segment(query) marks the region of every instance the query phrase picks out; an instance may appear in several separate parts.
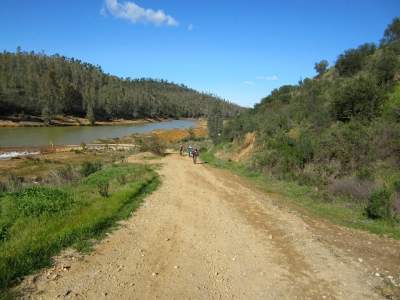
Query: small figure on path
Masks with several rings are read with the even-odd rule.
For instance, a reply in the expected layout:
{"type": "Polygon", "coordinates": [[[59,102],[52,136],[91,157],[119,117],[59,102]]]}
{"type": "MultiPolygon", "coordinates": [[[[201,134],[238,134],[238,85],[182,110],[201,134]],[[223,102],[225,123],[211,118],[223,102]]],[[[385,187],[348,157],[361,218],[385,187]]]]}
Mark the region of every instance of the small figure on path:
{"type": "Polygon", "coordinates": [[[192,155],[193,148],[192,145],[189,144],[188,149],[188,154],[190,158],[192,155]]]}
{"type": "Polygon", "coordinates": [[[199,156],[199,152],[197,148],[195,148],[192,153],[193,161],[194,164],[198,163],[197,162],[197,157],[199,156]]]}
{"type": "Polygon", "coordinates": [[[182,143],[180,146],[180,155],[183,156],[184,150],[184,146],[182,143]]]}

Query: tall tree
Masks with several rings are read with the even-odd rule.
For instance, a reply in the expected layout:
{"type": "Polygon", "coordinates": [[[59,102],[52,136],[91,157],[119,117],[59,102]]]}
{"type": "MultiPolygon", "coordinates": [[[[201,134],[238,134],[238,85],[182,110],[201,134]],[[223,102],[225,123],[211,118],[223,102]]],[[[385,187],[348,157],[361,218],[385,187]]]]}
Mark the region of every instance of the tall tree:
{"type": "Polygon", "coordinates": [[[17,53],[4,52],[0,54],[0,86],[1,90],[0,99],[0,111],[2,115],[24,113],[34,115],[41,115],[49,124],[55,115],[60,113],[82,117],[86,115],[93,122],[97,119],[161,117],[198,117],[207,115],[207,108],[209,103],[220,103],[223,116],[231,116],[242,110],[240,107],[215,96],[198,92],[183,85],[179,85],[166,81],[141,78],[137,79],[121,78],[104,73],[100,67],[58,55],[48,56],[43,53],[25,52],[18,48],[17,53]]]}
{"type": "Polygon", "coordinates": [[[319,78],[321,76],[327,71],[329,64],[327,60],[321,60],[320,62],[316,63],[315,64],[314,68],[318,74],[319,78]]]}
{"type": "Polygon", "coordinates": [[[384,32],[384,36],[381,41],[382,44],[389,44],[395,42],[399,42],[400,40],[400,17],[397,17],[393,19],[392,23],[388,25],[384,32]]]}

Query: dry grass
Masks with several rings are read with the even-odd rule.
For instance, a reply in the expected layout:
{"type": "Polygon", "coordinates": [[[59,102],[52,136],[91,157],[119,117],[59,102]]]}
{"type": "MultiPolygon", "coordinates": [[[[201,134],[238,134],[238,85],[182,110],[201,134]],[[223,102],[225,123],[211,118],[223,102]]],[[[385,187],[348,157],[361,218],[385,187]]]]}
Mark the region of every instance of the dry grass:
{"type": "Polygon", "coordinates": [[[82,164],[85,161],[89,161],[102,160],[106,162],[114,160],[114,156],[120,153],[100,152],[91,151],[83,152],[77,152],[69,151],[67,152],[57,152],[44,154],[28,157],[6,160],[0,160],[0,181],[5,181],[10,173],[14,174],[17,176],[25,177],[28,181],[38,177],[43,178],[47,177],[51,172],[62,166],[66,163],[73,166],[82,164]]]}
{"type": "Polygon", "coordinates": [[[356,200],[366,201],[370,197],[372,193],[378,186],[373,182],[368,180],[361,180],[357,178],[353,177],[344,178],[338,179],[333,180],[329,186],[329,191],[337,196],[344,196],[349,197],[356,200]]]}
{"type": "MultiPolygon", "coordinates": [[[[153,132],[153,134],[163,141],[167,143],[175,143],[188,138],[190,137],[190,133],[189,130],[185,129],[174,129],[170,130],[158,130],[153,132]]],[[[206,138],[208,133],[206,128],[204,127],[197,127],[193,129],[194,137],[197,138],[206,138]]]]}

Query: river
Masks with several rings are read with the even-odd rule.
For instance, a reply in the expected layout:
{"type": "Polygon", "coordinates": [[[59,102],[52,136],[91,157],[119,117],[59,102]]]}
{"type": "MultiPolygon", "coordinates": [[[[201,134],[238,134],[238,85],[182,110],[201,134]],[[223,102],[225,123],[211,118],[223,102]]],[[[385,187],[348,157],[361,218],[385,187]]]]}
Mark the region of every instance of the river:
{"type": "Polygon", "coordinates": [[[194,127],[196,120],[170,120],[168,121],[130,125],[91,126],[46,127],[26,127],[8,128],[6,127],[0,128],[0,147],[29,147],[44,146],[52,144],[57,145],[67,145],[93,142],[94,140],[102,138],[113,138],[126,136],[135,133],[144,133],[159,129],[180,129],[194,127]]]}

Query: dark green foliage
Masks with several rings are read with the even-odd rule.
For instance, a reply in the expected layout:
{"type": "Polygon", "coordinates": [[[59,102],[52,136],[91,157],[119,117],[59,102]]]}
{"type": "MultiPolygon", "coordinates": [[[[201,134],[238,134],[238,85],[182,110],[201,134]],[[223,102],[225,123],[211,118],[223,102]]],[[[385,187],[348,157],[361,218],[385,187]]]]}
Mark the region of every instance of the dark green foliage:
{"type": "Polygon", "coordinates": [[[65,114],[88,118],[92,125],[98,120],[106,120],[116,118],[124,118],[128,119],[154,117],[170,117],[174,118],[207,116],[209,103],[220,103],[224,116],[232,116],[243,109],[239,107],[210,94],[200,93],[183,85],[179,85],[162,80],[120,78],[104,73],[99,66],[92,65],[73,58],[67,58],[57,54],[49,56],[32,52],[24,52],[20,50],[16,53],[4,52],[0,54],[0,115],[7,116],[18,114],[41,116],[46,123],[50,124],[56,114],[65,114]]]}
{"type": "Polygon", "coordinates": [[[393,185],[395,192],[399,192],[400,194],[400,180],[396,181],[393,183],[393,185]]]}
{"type": "Polygon", "coordinates": [[[92,162],[88,161],[82,164],[80,172],[81,172],[82,176],[86,177],[93,173],[97,172],[97,171],[101,170],[102,166],[102,163],[99,161],[92,162]]]}
{"type": "Polygon", "coordinates": [[[392,203],[391,196],[392,196],[390,191],[384,188],[376,190],[371,196],[370,196],[366,210],[367,213],[369,217],[375,219],[386,218],[390,218],[392,215],[392,203]]]}
{"type": "Polygon", "coordinates": [[[320,62],[316,63],[315,64],[314,68],[318,74],[318,76],[322,76],[328,69],[328,66],[329,64],[327,60],[321,60],[320,62]]]}
{"type": "Polygon", "coordinates": [[[392,23],[388,25],[384,32],[384,36],[381,42],[383,43],[381,44],[388,44],[400,41],[400,17],[397,17],[393,19],[392,23]]]}
{"type": "Polygon", "coordinates": [[[335,67],[336,70],[340,76],[350,76],[354,75],[360,71],[364,67],[369,56],[375,52],[376,48],[375,44],[365,44],[360,46],[356,49],[349,49],[339,56],[336,62],[335,67]]]}
{"type": "Polygon", "coordinates": [[[375,80],[369,76],[361,76],[345,80],[343,83],[338,85],[334,93],[334,99],[332,107],[332,111],[336,119],[340,121],[347,121],[355,117],[362,119],[370,120],[379,115],[383,101],[382,93],[375,80]]]}
{"type": "Polygon", "coordinates": [[[63,212],[67,211],[74,203],[73,197],[68,193],[62,190],[45,187],[39,187],[35,186],[26,189],[13,195],[13,199],[12,201],[15,206],[16,211],[16,215],[20,216],[29,217],[33,216],[37,217],[44,214],[49,215],[56,213],[63,212]]]}
{"type": "Polygon", "coordinates": [[[378,54],[373,66],[373,71],[378,81],[381,85],[386,84],[392,84],[399,68],[399,58],[394,51],[390,48],[385,48],[378,54]]]}

